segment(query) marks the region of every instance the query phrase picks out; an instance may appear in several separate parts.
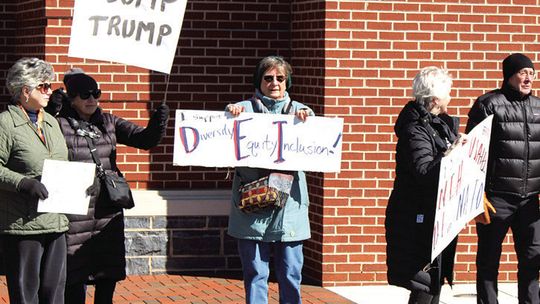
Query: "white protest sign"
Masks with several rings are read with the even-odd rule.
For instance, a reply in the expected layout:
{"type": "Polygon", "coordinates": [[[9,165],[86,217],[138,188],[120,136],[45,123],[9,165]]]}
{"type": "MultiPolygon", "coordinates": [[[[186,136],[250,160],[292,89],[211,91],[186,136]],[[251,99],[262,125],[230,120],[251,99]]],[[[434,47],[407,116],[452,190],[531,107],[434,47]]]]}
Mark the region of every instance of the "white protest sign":
{"type": "Polygon", "coordinates": [[[68,56],[118,62],[145,68],[165,73],[170,73],[180,33],[187,2],[187,0],[75,0],[73,20],[71,32],[68,56]]]}
{"type": "Polygon", "coordinates": [[[86,190],[94,183],[95,169],[96,167],[94,163],[90,163],[50,160],[44,160],[41,182],[45,185],[49,194],[47,199],[38,201],[38,212],[46,212],[87,215],[90,197],[86,195],[86,190]]]}
{"type": "Polygon", "coordinates": [[[449,155],[442,158],[440,168],[439,181],[432,245],[431,260],[435,259],[474,217],[483,212],[483,197],[487,166],[493,115],[486,118],[469,133],[467,143],[456,147],[449,155]]]}
{"type": "Polygon", "coordinates": [[[241,166],[287,170],[296,170],[326,172],[340,172],[342,141],[343,119],[311,116],[304,123],[293,115],[272,115],[257,113],[243,113],[235,117],[223,111],[206,111],[176,110],[173,164],[183,166],[192,165],[210,167],[232,167],[241,166]]]}

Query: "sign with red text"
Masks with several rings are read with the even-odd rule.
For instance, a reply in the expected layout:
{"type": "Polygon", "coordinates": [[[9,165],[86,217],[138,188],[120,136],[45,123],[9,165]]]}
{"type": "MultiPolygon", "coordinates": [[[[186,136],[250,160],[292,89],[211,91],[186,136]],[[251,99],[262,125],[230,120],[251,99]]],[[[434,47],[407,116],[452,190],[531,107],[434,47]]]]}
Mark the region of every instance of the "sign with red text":
{"type": "Polygon", "coordinates": [[[343,119],[311,116],[304,123],[293,115],[250,113],[242,113],[234,118],[230,113],[222,111],[210,111],[176,110],[173,164],[181,166],[232,167],[240,166],[299,171],[340,172],[342,144],[343,119]]]}
{"type": "Polygon", "coordinates": [[[457,146],[446,156],[442,158],[440,167],[438,191],[433,235],[431,259],[434,260],[459,233],[469,221],[484,211],[483,202],[484,187],[485,183],[493,115],[490,115],[479,124],[468,134],[467,144],[457,146]]]}
{"type": "Polygon", "coordinates": [[[72,24],[68,56],[117,62],[149,69],[165,73],[170,73],[180,33],[187,2],[186,0],[75,0],[73,20],[72,24]]]}

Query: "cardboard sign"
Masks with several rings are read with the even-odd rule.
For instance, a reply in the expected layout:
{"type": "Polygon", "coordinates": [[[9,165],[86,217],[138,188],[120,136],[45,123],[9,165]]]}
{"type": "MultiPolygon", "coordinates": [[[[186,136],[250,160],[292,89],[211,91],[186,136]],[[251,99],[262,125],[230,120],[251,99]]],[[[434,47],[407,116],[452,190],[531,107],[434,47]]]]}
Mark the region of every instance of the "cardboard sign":
{"type": "Polygon", "coordinates": [[[435,219],[433,231],[432,250],[431,257],[432,261],[439,255],[467,224],[472,219],[484,211],[483,198],[488,158],[493,115],[486,118],[469,133],[467,143],[456,147],[448,156],[443,157],[441,161],[435,219]]]}
{"type": "Polygon", "coordinates": [[[149,69],[165,73],[170,73],[176,50],[186,7],[188,0],[75,0],[73,21],[69,47],[68,56],[117,62],[149,69]]]}
{"type": "Polygon", "coordinates": [[[343,118],[333,118],[310,116],[304,123],[292,115],[272,115],[257,113],[241,113],[237,118],[225,112],[177,110],[176,115],[173,164],[182,166],[229,167],[242,166],[297,171],[340,172],[343,118]]]}

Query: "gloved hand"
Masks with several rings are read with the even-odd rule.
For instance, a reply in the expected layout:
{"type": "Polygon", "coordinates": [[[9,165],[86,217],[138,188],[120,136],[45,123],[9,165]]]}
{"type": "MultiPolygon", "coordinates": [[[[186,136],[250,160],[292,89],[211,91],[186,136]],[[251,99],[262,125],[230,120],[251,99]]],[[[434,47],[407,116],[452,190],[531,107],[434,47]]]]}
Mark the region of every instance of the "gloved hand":
{"type": "Polygon", "coordinates": [[[89,186],[86,190],[86,195],[89,196],[96,196],[99,194],[100,188],[100,180],[97,176],[96,178],[95,176],[93,184],[89,186]]]}
{"type": "Polygon", "coordinates": [[[166,103],[162,103],[157,107],[152,115],[151,120],[155,120],[159,121],[159,125],[164,126],[166,125],[169,117],[170,111],[169,107],[166,103]]]}
{"type": "Polygon", "coordinates": [[[63,105],[63,104],[68,102],[68,97],[66,93],[64,92],[63,88],[59,88],[59,89],[54,90],[49,98],[49,101],[46,107],[44,108],[46,112],[54,116],[56,116],[60,111],[63,105]]]}
{"type": "Polygon", "coordinates": [[[484,192],[483,198],[484,208],[484,212],[475,217],[475,221],[482,224],[486,225],[491,223],[491,220],[490,211],[494,214],[496,213],[496,209],[493,206],[489,201],[484,192]]]}
{"type": "Polygon", "coordinates": [[[29,195],[34,198],[38,198],[43,200],[47,198],[48,196],[48,192],[45,186],[39,181],[37,179],[24,177],[17,186],[17,190],[22,193],[25,193],[29,195]]]}

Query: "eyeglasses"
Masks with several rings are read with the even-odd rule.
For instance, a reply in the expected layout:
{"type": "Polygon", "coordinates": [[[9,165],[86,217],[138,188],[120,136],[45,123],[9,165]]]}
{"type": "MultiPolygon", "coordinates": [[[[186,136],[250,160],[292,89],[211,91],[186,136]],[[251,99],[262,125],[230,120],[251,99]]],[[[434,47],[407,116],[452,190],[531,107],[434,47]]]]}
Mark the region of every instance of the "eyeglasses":
{"type": "Polygon", "coordinates": [[[94,98],[94,99],[98,99],[101,95],[101,91],[102,90],[99,89],[95,90],[84,92],[79,93],[79,97],[82,99],[86,100],[87,99],[91,96],[95,97],[94,98]]]}
{"type": "Polygon", "coordinates": [[[38,84],[35,88],[39,90],[42,93],[46,93],[50,90],[48,89],[52,89],[52,84],[50,83],[40,83],[42,84],[38,84]]]}
{"type": "Polygon", "coordinates": [[[282,83],[286,78],[286,76],[280,75],[275,76],[273,75],[267,75],[263,76],[263,78],[266,82],[270,83],[271,82],[275,79],[280,83],[282,83]]]}

